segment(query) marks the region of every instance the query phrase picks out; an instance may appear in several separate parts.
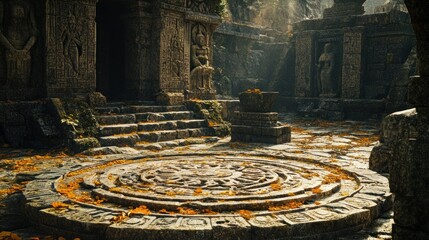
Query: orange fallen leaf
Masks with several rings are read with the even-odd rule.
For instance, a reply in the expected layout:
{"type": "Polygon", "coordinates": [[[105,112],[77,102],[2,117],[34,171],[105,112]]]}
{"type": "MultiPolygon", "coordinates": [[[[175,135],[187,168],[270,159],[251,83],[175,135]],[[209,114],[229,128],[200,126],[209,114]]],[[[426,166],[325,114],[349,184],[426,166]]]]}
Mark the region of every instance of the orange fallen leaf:
{"type": "Polygon", "coordinates": [[[197,188],[196,190],[195,188],[194,195],[201,195],[203,193],[203,189],[201,188],[197,188]]]}
{"type": "Polygon", "coordinates": [[[70,205],[63,202],[54,202],[51,204],[53,208],[58,209],[66,209],[70,207],[70,205]]]}
{"type": "Polygon", "coordinates": [[[151,211],[146,207],[148,206],[142,205],[138,207],[129,211],[128,214],[129,215],[150,215],[151,213],[151,211]]]}
{"type": "Polygon", "coordinates": [[[313,194],[320,194],[322,192],[320,188],[321,187],[318,187],[314,188],[311,190],[313,194]]]}
{"type": "Polygon", "coordinates": [[[248,210],[240,210],[236,212],[242,217],[248,220],[254,217],[254,216],[253,212],[252,212],[248,210]]]}

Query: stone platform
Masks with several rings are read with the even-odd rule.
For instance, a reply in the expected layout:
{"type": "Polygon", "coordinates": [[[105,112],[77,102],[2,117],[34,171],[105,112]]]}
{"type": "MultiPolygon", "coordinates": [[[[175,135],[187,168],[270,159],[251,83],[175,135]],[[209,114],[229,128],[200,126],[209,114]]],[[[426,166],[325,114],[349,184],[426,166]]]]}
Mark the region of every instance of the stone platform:
{"type": "Polygon", "coordinates": [[[197,154],[164,153],[109,160],[101,163],[73,169],[65,166],[47,169],[33,181],[27,184],[24,194],[27,201],[25,207],[27,216],[34,224],[50,233],[68,237],[78,237],[82,239],[202,239],[206,240],[213,239],[331,239],[344,234],[361,229],[379,216],[383,208],[390,205],[391,198],[386,179],[371,171],[356,168],[351,165],[341,167],[328,159],[324,161],[293,155],[288,156],[281,152],[255,152],[239,153],[232,151],[215,152],[201,149],[197,154]]]}
{"type": "Polygon", "coordinates": [[[278,113],[274,112],[263,113],[255,112],[235,112],[234,117],[232,121],[232,141],[255,142],[267,143],[272,144],[279,144],[289,142],[291,141],[291,130],[289,126],[286,126],[278,122],[278,113]]]}

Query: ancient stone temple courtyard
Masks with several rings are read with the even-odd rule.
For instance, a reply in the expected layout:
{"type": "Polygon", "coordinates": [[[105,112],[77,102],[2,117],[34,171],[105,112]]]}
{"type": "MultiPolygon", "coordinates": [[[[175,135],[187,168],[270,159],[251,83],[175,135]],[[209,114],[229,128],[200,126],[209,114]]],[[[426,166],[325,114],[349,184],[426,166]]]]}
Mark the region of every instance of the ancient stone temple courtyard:
{"type": "Polygon", "coordinates": [[[204,139],[187,146],[165,144],[162,149],[144,150],[127,147],[109,147],[93,149],[74,156],[61,151],[50,152],[28,149],[17,150],[1,148],[1,225],[3,239],[8,239],[6,233],[25,239],[54,239],[61,237],[68,239],[251,239],[390,239],[392,219],[392,196],[389,191],[387,178],[368,169],[368,159],[371,151],[378,140],[378,121],[361,122],[353,121],[333,122],[316,120],[281,114],[280,121],[289,123],[292,130],[292,142],[278,145],[251,143],[231,142],[229,137],[206,143],[204,139]]]}
{"type": "Polygon", "coordinates": [[[429,107],[429,1],[415,0],[0,0],[0,240],[138,240],[341,240],[356,239],[429,240],[429,234],[429,107]]]}

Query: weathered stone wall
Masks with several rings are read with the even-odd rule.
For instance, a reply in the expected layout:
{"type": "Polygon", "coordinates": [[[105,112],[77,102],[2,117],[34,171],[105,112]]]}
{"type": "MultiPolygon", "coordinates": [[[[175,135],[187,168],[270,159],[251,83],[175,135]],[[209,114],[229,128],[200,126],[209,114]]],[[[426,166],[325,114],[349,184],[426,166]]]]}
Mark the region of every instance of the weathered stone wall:
{"type": "Polygon", "coordinates": [[[30,147],[47,148],[60,145],[64,142],[61,141],[62,131],[59,123],[56,118],[52,114],[53,106],[49,100],[45,101],[23,102],[18,103],[0,102],[0,137],[2,142],[13,147],[30,147]]]}
{"type": "Polygon", "coordinates": [[[294,63],[294,57],[292,47],[293,43],[287,41],[287,36],[270,30],[244,25],[229,23],[220,26],[215,33],[214,40],[215,44],[214,49],[214,62],[215,70],[214,81],[218,94],[224,96],[233,96],[237,97],[239,93],[249,88],[258,88],[266,90],[276,90],[281,92],[290,91],[294,88],[286,84],[293,84],[293,75],[290,70],[294,63]]]}

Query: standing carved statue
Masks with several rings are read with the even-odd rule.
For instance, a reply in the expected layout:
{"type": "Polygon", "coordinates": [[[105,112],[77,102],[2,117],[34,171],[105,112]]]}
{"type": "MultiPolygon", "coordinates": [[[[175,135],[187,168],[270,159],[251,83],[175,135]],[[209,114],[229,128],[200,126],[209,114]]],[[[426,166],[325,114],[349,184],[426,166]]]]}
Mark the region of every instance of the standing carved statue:
{"type": "Polygon", "coordinates": [[[80,74],[79,65],[80,58],[82,55],[83,48],[82,47],[81,35],[78,28],[77,19],[75,14],[69,13],[67,26],[62,35],[63,55],[67,62],[71,67],[73,71],[76,75],[80,74]]]}
{"type": "Polygon", "coordinates": [[[205,2],[205,0],[190,0],[188,8],[189,7],[192,11],[204,13],[209,13],[209,8],[205,2]]]}
{"type": "Polygon", "coordinates": [[[198,25],[194,28],[199,29],[198,32],[194,33],[193,40],[193,44],[191,48],[191,85],[192,89],[211,89],[211,79],[214,69],[210,66],[209,61],[210,49],[207,45],[207,38],[202,29],[204,29],[198,25]]]}
{"type": "Polygon", "coordinates": [[[317,76],[319,91],[319,96],[324,97],[335,97],[337,93],[336,79],[335,74],[335,66],[336,62],[335,57],[333,46],[330,42],[324,45],[324,51],[319,58],[318,65],[318,72],[317,76]]]}
{"type": "Polygon", "coordinates": [[[30,85],[32,62],[31,50],[36,42],[36,35],[37,31],[34,14],[34,8],[28,1],[20,0],[12,0],[8,1],[0,1],[0,43],[5,50],[6,72],[6,87],[11,88],[24,88],[30,85]]]}

